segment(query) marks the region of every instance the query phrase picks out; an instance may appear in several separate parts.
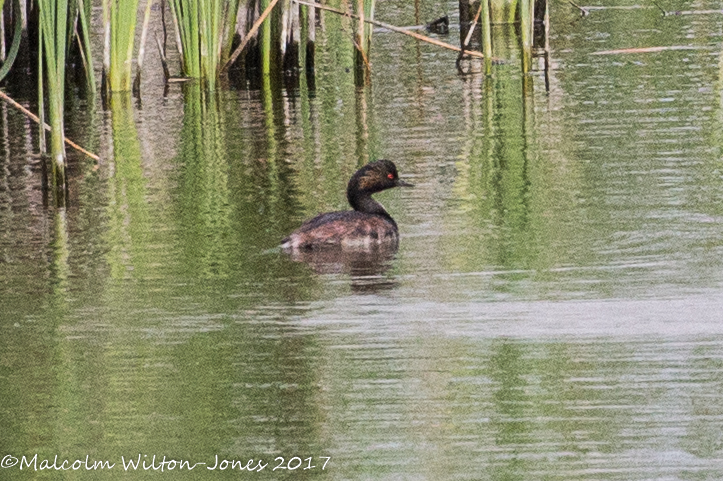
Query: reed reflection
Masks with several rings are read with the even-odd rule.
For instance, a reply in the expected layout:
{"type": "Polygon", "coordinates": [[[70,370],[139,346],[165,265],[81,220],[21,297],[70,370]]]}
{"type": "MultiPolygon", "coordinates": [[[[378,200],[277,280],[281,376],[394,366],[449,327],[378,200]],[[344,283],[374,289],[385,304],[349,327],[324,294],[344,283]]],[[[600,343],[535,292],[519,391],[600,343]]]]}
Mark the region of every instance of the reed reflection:
{"type": "Polygon", "coordinates": [[[193,259],[204,278],[227,277],[229,272],[229,253],[225,240],[231,237],[230,214],[231,216],[229,181],[224,122],[215,95],[203,95],[199,84],[192,84],[185,89],[184,116],[181,157],[184,167],[181,201],[184,205],[182,212],[187,229],[195,234],[188,239],[194,241],[186,247],[190,249],[188,259],[193,259]]]}

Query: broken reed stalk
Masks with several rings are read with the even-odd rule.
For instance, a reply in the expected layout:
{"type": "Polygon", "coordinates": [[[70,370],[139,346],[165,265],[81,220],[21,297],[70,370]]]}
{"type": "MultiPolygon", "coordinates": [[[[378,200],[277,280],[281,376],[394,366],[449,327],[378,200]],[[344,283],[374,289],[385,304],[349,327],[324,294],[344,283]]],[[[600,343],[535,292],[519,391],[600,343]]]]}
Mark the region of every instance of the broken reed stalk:
{"type": "Polygon", "coordinates": [[[137,60],[137,69],[135,79],[133,85],[133,91],[139,95],[140,90],[141,74],[145,52],[145,47],[152,4],[154,0],[148,0],[144,14],[144,16],[139,49],[137,60]]]}
{"type": "Polygon", "coordinates": [[[263,22],[268,16],[278,1],[279,0],[272,0],[263,12],[255,22],[249,31],[245,36],[241,44],[236,49],[225,64],[221,69],[221,73],[225,71],[234,63],[245,47],[250,39],[255,35],[263,22]]]}
{"type": "Polygon", "coordinates": [[[470,41],[478,21],[481,17],[482,29],[482,44],[485,61],[485,74],[491,74],[492,58],[491,29],[490,22],[490,9],[488,0],[480,0],[480,5],[478,11],[473,20],[464,42],[458,58],[458,62],[462,58],[470,41]]]}
{"type": "MultiPolygon", "coordinates": [[[[365,22],[399,33],[410,36],[419,40],[454,51],[460,52],[462,49],[453,45],[445,43],[429,37],[398,27],[380,21],[367,19],[365,22]]],[[[293,0],[295,3],[310,6],[335,13],[352,18],[358,19],[358,16],[320,4],[308,2],[303,0],[293,0]]],[[[465,51],[465,54],[480,58],[484,58],[484,54],[476,51],[465,51]]]]}
{"type": "Polygon", "coordinates": [[[170,77],[170,73],[167,62],[163,47],[154,30],[154,35],[156,42],[164,74],[165,81],[168,82],[170,77]]]}
{"type": "Polygon", "coordinates": [[[358,48],[363,56],[366,52],[365,39],[365,27],[364,23],[365,21],[364,0],[357,0],[358,22],[358,28],[356,37],[356,41],[358,44],[358,48]]]}
{"type": "Polygon", "coordinates": [[[355,80],[359,86],[370,83],[371,79],[371,66],[369,60],[372,32],[372,24],[366,20],[373,20],[374,14],[375,0],[357,0],[356,4],[358,16],[356,39],[355,61],[356,65],[355,72],[355,80]]]}
{"type": "MultiPolygon", "coordinates": [[[[28,117],[37,123],[41,124],[39,117],[34,114],[0,90],[0,98],[1,98],[19,110],[28,117]]],[[[66,137],[64,139],[67,144],[91,158],[97,161],[101,160],[98,156],[84,149],[66,137]]],[[[52,130],[51,126],[43,122],[42,123],[44,129],[48,131],[52,130]]]]}
{"type": "MultiPolygon", "coordinates": [[[[656,8],[655,6],[639,5],[630,5],[626,6],[588,6],[580,7],[590,11],[596,10],[594,11],[611,10],[629,10],[648,9],[652,9],[656,8]]],[[[717,13],[721,13],[722,11],[716,11],[717,13]]]]}
{"type": "Polygon", "coordinates": [[[300,9],[300,17],[301,27],[300,31],[305,33],[303,40],[304,44],[302,52],[303,64],[307,73],[307,83],[311,90],[314,83],[315,46],[316,36],[316,10],[303,4],[300,9]]]}
{"type": "Polygon", "coordinates": [[[665,51],[688,50],[713,50],[716,48],[712,46],[694,46],[680,45],[678,46],[661,46],[653,47],[631,48],[611,50],[593,52],[589,55],[603,55],[624,54],[647,53],[652,53],[665,51]]]}
{"type": "Polygon", "coordinates": [[[581,13],[581,16],[586,16],[590,14],[589,10],[576,4],[576,3],[571,0],[568,0],[571,5],[579,9],[581,13]]]}
{"type": "Polygon", "coordinates": [[[463,52],[469,44],[479,18],[482,12],[485,1],[481,0],[479,8],[473,20],[462,47],[463,52]]]}
{"type": "MultiPolygon", "coordinates": [[[[175,38],[176,43],[177,47],[181,60],[181,65],[183,71],[184,69],[183,65],[184,59],[184,54],[183,43],[181,37],[181,33],[177,16],[175,12],[175,4],[173,0],[169,0],[169,4],[171,11],[171,15],[174,26],[175,38]]],[[[165,50],[165,36],[166,28],[164,22],[164,52],[165,50]]]]}
{"type": "Polygon", "coordinates": [[[281,5],[281,19],[280,38],[279,45],[281,53],[281,57],[284,58],[286,54],[287,45],[291,42],[291,20],[292,16],[290,0],[284,0],[281,5]]]}
{"type": "Polygon", "coordinates": [[[365,15],[364,0],[357,0],[356,7],[358,14],[358,22],[355,36],[353,36],[356,47],[354,56],[355,62],[355,77],[357,81],[357,85],[363,85],[370,80],[370,74],[371,70],[368,58],[367,45],[365,39],[365,15]]]}
{"type": "Polygon", "coordinates": [[[707,15],[712,14],[716,15],[719,14],[723,14],[723,10],[697,10],[695,11],[678,11],[666,12],[666,16],[690,15],[707,15]]]}

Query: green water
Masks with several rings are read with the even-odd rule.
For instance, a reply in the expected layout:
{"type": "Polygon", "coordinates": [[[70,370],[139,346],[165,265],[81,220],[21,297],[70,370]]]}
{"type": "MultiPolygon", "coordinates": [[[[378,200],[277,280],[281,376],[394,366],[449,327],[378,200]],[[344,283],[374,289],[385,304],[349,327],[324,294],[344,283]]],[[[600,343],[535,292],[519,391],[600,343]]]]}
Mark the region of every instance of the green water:
{"type": "MultiPolygon", "coordinates": [[[[454,69],[455,54],[385,31],[373,33],[371,88],[355,89],[347,31],[329,14],[319,35],[315,89],[282,90],[269,81],[262,90],[226,90],[207,100],[195,88],[174,85],[166,98],[158,85],[148,84],[141,103],[117,101],[107,113],[70,101],[67,135],[101,154],[100,164],[71,153],[69,208],[57,209],[42,193],[40,160],[32,151],[36,134],[19,114],[4,105],[0,108],[0,456],[9,467],[0,469],[2,479],[263,478],[267,479],[714,480],[723,477],[723,115],[720,48],[723,17],[709,14],[662,17],[657,9],[595,11],[581,20],[573,7],[554,4],[548,92],[540,58],[530,76],[522,77],[515,54],[485,79],[480,62],[463,63],[464,75],[454,69]],[[397,189],[377,195],[400,225],[401,243],[395,257],[377,262],[295,262],[275,248],[285,235],[317,212],[345,208],[345,182],[360,165],[375,158],[391,158],[415,189],[397,189]],[[667,45],[694,48],[624,55],[590,55],[595,51],[667,45]],[[114,464],[113,468],[89,471],[75,460],[114,464]],[[123,465],[140,456],[141,464],[130,476],[123,465]],[[35,466],[18,468],[37,454],[35,466]]],[[[419,24],[439,16],[436,5],[378,4],[377,18],[399,25],[419,24]]],[[[706,1],[675,7],[684,10],[720,8],[706,1]]]]}

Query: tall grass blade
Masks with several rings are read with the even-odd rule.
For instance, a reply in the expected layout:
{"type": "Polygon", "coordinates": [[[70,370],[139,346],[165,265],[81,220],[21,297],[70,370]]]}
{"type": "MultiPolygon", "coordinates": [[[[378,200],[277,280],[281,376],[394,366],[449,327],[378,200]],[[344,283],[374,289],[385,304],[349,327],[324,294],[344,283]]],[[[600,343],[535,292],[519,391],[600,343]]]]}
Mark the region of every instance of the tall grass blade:
{"type": "MultiPolygon", "coordinates": [[[[269,80],[271,63],[271,27],[270,22],[263,22],[260,27],[259,41],[261,60],[261,71],[264,78],[264,85],[269,80]]],[[[270,5],[269,0],[260,0],[259,5],[259,9],[270,10],[270,5]]],[[[270,93],[270,88],[266,88],[265,91],[270,93]]]]}
{"type": "Polygon", "coordinates": [[[89,19],[88,12],[91,0],[88,0],[87,8],[84,0],[77,0],[78,4],[79,19],[82,35],[82,42],[78,35],[79,46],[84,65],[87,86],[90,92],[94,95],[96,91],[95,79],[90,42],[89,25],[89,19]]]}
{"type": "Polygon", "coordinates": [[[132,64],[138,0],[103,0],[105,33],[106,41],[104,59],[104,66],[109,83],[108,90],[113,91],[131,91],[132,64]]]}
{"type": "Polygon", "coordinates": [[[206,89],[211,91],[216,89],[217,80],[230,51],[238,12],[238,0],[223,1],[219,0],[171,0],[170,3],[182,58],[182,68],[184,76],[200,79],[206,89]]]}
{"type": "MultiPolygon", "coordinates": [[[[15,30],[12,45],[6,58],[4,55],[5,52],[4,47],[4,29],[3,31],[3,57],[4,62],[0,71],[0,81],[5,78],[9,72],[17,56],[22,38],[22,23],[19,18],[16,18],[15,25],[15,30]]],[[[15,6],[18,12],[20,9],[20,4],[19,0],[15,0],[15,6]]],[[[3,5],[4,2],[0,0],[0,11],[2,11],[3,5]]]]}
{"type": "Polygon", "coordinates": [[[57,201],[60,205],[64,204],[66,189],[65,155],[64,140],[64,89],[66,49],[68,11],[68,2],[64,0],[39,0],[38,4],[39,8],[40,27],[43,31],[42,35],[45,61],[48,98],[48,114],[51,131],[50,149],[52,157],[53,182],[56,189],[57,201]]]}
{"type": "Polygon", "coordinates": [[[482,9],[481,17],[482,31],[482,43],[486,75],[490,74],[492,70],[492,46],[490,10],[489,0],[480,0],[482,9]]]}
{"type": "Polygon", "coordinates": [[[110,10],[109,0],[102,0],[102,20],[104,36],[103,57],[101,86],[103,99],[105,104],[109,98],[111,89],[109,76],[111,61],[111,33],[110,10]]]}
{"type": "Polygon", "coordinates": [[[224,13],[224,22],[221,41],[220,39],[220,65],[225,65],[230,56],[233,41],[236,30],[240,0],[229,0],[226,4],[226,10],[224,13]]]}
{"type": "Polygon", "coordinates": [[[44,126],[45,122],[44,103],[43,65],[43,55],[44,51],[43,46],[43,29],[38,27],[38,50],[39,48],[38,57],[38,112],[40,128],[39,129],[39,150],[44,155],[47,151],[46,138],[44,126]]]}
{"type": "Polygon", "coordinates": [[[6,58],[5,25],[3,6],[0,2],[0,60],[4,62],[6,58]]]}
{"type": "Polygon", "coordinates": [[[40,13],[40,27],[43,31],[43,35],[48,95],[48,107],[49,119],[52,130],[51,137],[51,152],[56,162],[63,163],[65,156],[63,142],[64,84],[68,5],[66,0],[39,0],[40,13]]]}

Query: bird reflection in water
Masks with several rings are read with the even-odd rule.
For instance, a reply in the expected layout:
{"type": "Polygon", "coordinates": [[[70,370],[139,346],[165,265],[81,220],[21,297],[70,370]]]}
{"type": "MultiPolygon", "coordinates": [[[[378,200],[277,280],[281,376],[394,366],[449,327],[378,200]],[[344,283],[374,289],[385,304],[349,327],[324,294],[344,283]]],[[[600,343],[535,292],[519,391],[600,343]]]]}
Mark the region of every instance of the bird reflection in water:
{"type": "Polygon", "coordinates": [[[387,243],[387,244],[353,248],[342,248],[338,246],[327,246],[311,250],[300,250],[286,251],[293,261],[305,263],[317,274],[326,275],[349,275],[352,290],[357,293],[371,293],[394,288],[397,284],[396,278],[384,274],[391,268],[399,243],[387,243]]]}

